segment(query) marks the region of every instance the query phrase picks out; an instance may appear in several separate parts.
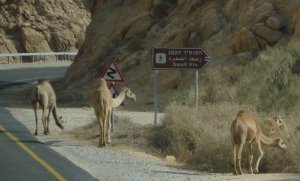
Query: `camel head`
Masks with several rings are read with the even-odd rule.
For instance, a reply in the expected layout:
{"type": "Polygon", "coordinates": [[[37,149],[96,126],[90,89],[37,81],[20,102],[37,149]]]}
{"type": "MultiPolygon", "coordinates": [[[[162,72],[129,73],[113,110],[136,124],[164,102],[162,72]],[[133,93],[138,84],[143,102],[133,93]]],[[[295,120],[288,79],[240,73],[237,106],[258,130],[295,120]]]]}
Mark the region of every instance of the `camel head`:
{"type": "Polygon", "coordinates": [[[62,129],[64,129],[63,124],[62,126],[63,123],[62,116],[58,117],[58,120],[56,121],[55,122],[58,127],[62,129]]]}
{"type": "Polygon", "coordinates": [[[277,116],[274,117],[274,119],[276,122],[279,128],[281,128],[281,129],[285,127],[284,121],[282,117],[282,116],[277,115],[277,116]]]}
{"type": "Polygon", "coordinates": [[[278,115],[274,117],[274,119],[279,128],[285,133],[287,137],[289,137],[289,133],[284,120],[282,116],[278,115]]]}
{"type": "Polygon", "coordinates": [[[275,141],[276,141],[276,145],[277,147],[282,149],[285,150],[287,149],[287,147],[282,138],[276,138],[275,141]]]}
{"type": "Polygon", "coordinates": [[[132,100],[136,101],[136,96],[135,95],[129,88],[125,87],[121,89],[123,90],[121,91],[124,91],[126,96],[129,98],[134,99],[132,100]]]}

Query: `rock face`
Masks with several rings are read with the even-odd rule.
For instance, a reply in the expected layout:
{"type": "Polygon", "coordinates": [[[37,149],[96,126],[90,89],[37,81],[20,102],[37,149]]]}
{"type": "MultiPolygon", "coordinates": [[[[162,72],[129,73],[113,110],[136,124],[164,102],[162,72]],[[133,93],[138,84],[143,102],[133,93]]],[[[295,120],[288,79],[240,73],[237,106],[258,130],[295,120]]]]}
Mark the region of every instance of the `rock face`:
{"type": "MultiPolygon", "coordinates": [[[[125,75],[126,84],[133,89],[138,96],[144,96],[140,104],[152,104],[152,94],[153,76],[151,64],[152,55],[151,51],[152,47],[167,47],[171,48],[186,47],[203,48],[214,59],[214,64],[231,65],[237,62],[244,64],[253,59],[257,53],[269,46],[273,46],[283,43],[300,39],[300,5],[297,0],[284,1],[280,0],[255,0],[251,1],[231,0],[220,1],[216,0],[146,0],[142,1],[136,0],[93,0],[89,1],[73,0],[60,1],[52,0],[47,1],[29,0],[0,0],[0,53],[15,52],[44,51],[57,51],[60,44],[66,42],[71,45],[71,50],[79,50],[74,62],[70,67],[61,83],[62,87],[61,92],[62,97],[76,101],[85,101],[90,88],[95,84],[95,80],[103,70],[105,63],[114,57],[125,75]],[[90,10],[92,10],[92,17],[88,16],[90,10]],[[87,1],[91,4],[81,4],[87,1]]],[[[194,75],[192,71],[175,70],[173,71],[160,71],[160,90],[169,95],[178,89],[191,86],[194,81],[194,75]]],[[[162,99],[172,96],[161,96],[162,99]]]]}
{"type": "MultiPolygon", "coordinates": [[[[246,1],[234,0],[216,1],[192,0],[188,1],[180,0],[173,1],[169,0],[148,0],[144,1],[132,0],[93,0],[93,14],[91,23],[87,28],[85,40],[74,63],[68,70],[63,81],[65,96],[69,97],[66,92],[79,88],[83,91],[75,93],[70,99],[80,99],[85,100],[88,91],[102,71],[104,66],[108,59],[114,57],[125,74],[126,84],[138,91],[136,94],[144,97],[144,104],[152,102],[152,86],[151,47],[167,47],[171,48],[182,47],[201,47],[212,57],[215,63],[222,62],[226,64],[232,64],[239,62],[243,64],[252,59],[262,50],[268,46],[272,46],[295,39],[300,38],[300,4],[295,1],[287,1],[274,0],[266,1],[262,0],[246,1]]],[[[160,91],[166,91],[162,94],[170,94],[175,89],[190,85],[194,80],[192,72],[180,71],[160,71],[160,91]]]]}
{"type": "Polygon", "coordinates": [[[70,46],[71,51],[74,51],[80,48],[83,42],[86,27],[90,21],[90,14],[86,7],[89,4],[84,4],[79,0],[60,1],[52,0],[47,1],[27,0],[9,0],[11,1],[1,0],[0,3],[0,20],[1,24],[0,29],[0,53],[32,52],[37,52],[60,51],[59,46],[63,43],[67,42],[70,46]]]}

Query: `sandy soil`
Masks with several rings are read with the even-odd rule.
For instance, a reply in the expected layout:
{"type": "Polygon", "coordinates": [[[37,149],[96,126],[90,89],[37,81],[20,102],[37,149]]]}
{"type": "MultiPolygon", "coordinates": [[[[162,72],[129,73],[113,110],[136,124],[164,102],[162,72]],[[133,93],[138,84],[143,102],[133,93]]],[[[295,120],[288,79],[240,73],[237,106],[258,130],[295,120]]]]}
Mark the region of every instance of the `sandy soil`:
{"type": "MultiPolygon", "coordinates": [[[[227,180],[238,180],[247,181],[253,180],[264,181],[287,180],[300,180],[300,174],[258,174],[252,175],[234,176],[230,173],[225,174],[221,173],[209,173],[184,169],[181,164],[176,162],[173,157],[163,158],[157,157],[143,151],[143,149],[138,149],[138,143],[131,147],[130,144],[123,144],[119,142],[123,139],[116,139],[119,137],[114,137],[120,130],[117,129],[113,132],[113,141],[119,141],[107,148],[100,148],[96,147],[97,141],[97,136],[89,140],[74,137],[74,132],[85,131],[94,131],[88,127],[93,124],[95,117],[92,109],[84,108],[59,108],[58,111],[63,117],[65,129],[62,131],[54,125],[54,120],[51,118],[50,131],[50,135],[46,136],[42,134],[42,126],[40,121],[39,126],[39,134],[37,137],[40,141],[48,145],[52,149],[64,156],[99,180],[111,180],[113,181],[128,180],[132,181],[137,180],[200,180],[208,181],[227,180]]],[[[10,96],[14,94],[21,94],[14,89],[11,91],[7,90],[1,91],[0,102],[3,106],[8,101],[14,99],[20,105],[14,106],[7,104],[6,108],[20,123],[24,124],[32,134],[35,126],[34,119],[34,114],[28,102],[17,101],[18,96],[10,96]],[[1,96],[8,91],[11,92],[9,97],[1,96]]],[[[116,110],[115,112],[119,121],[116,123],[116,127],[125,120],[136,128],[141,129],[146,126],[153,123],[153,113],[141,112],[132,112],[126,111],[126,107],[122,107],[121,110],[116,110]]],[[[160,114],[158,118],[162,119],[164,115],[160,114]]],[[[96,132],[91,135],[97,135],[96,132]]]]}

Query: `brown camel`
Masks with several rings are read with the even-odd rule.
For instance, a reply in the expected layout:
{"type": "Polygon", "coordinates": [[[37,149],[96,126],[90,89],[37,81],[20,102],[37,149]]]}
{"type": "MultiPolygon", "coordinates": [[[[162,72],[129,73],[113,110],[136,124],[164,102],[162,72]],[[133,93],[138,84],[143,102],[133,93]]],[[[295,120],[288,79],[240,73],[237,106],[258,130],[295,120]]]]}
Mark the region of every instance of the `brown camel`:
{"type": "Polygon", "coordinates": [[[289,136],[289,132],[284,120],[282,117],[283,116],[278,115],[276,116],[272,117],[274,118],[269,118],[264,121],[264,125],[266,126],[269,136],[275,136],[273,135],[277,132],[283,133],[284,136],[288,138],[289,136]]]}
{"type": "Polygon", "coordinates": [[[38,129],[37,131],[38,123],[38,119],[37,112],[39,108],[39,105],[42,109],[42,121],[44,130],[44,134],[49,134],[49,124],[51,111],[55,121],[56,125],[60,128],[63,129],[62,120],[62,116],[59,117],[57,114],[56,95],[50,83],[46,80],[39,80],[38,82],[33,89],[32,89],[30,98],[33,108],[35,116],[35,122],[36,124],[35,131],[34,135],[38,135],[38,129]],[[48,107],[49,111],[47,118],[47,123],[46,120],[46,110],[48,107]]]}
{"type": "Polygon", "coordinates": [[[133,99],[134,101],[136,100],[136,96],[132,93],[130,89],[126,87],[122,88],[122,90],[119,95],[115,98],[112,98],[112,96],[107,86],[105,79],[101,78],[100,77],[98,88],[92,92],[90,99],[90,102],[95,111],[96,116],[99,124],[99,131],[100,135],[99,142],[99,147],[105,147],[106,143],[110,143],[111,141],[111,135],[110,137],[111,129],[111,118],[112,108],[115,108],[121,105],[121,104],[125,99],[127,97],[133,99]],[[100,113],[104,113],[101,116],[100,113]]]}
{"type": "Polygon", "coordinates": [[[232,123],[230,128],[232,141],[233,145],[233,151],[234,171],[235,175],[243,174],[241,166],[241,156],[244,144],[247,143],[248,148],[249,170],[250,173],[253,173],[252,164],[253,159],[252,146],[253,141],[257,144],[259,155],[255,165],[254,172],[258,174],[258,169],[261,158],[262,160],[263,154],[261,144],[277,147],[285,150],[287,148],[285,144],[281,138],[270,138],[264,135],[261,131],[261,129],[257,122],[251,114],[241,109],[237,114],[236,119],[232,123]]]}

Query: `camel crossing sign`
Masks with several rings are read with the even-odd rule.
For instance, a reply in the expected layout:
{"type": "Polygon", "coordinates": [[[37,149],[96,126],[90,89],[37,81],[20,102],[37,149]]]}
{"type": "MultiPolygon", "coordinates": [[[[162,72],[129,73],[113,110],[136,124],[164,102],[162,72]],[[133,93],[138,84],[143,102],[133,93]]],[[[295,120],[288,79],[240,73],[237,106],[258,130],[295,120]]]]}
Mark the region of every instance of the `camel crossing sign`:
{"type": "Polygon", "coordinates": [[[111,59],[106,65],[103,72],[102,71],[101,77],[103,77],[106,81],[113,82],[122,82],[126,81],[124,79],[123,73],[120,70],[115,60],[113,59],[111,59]]]}

